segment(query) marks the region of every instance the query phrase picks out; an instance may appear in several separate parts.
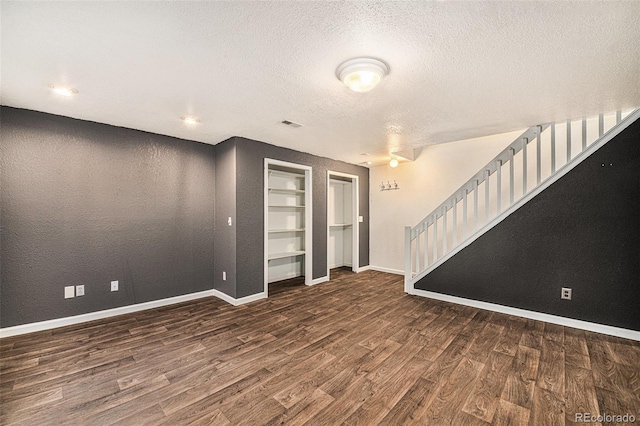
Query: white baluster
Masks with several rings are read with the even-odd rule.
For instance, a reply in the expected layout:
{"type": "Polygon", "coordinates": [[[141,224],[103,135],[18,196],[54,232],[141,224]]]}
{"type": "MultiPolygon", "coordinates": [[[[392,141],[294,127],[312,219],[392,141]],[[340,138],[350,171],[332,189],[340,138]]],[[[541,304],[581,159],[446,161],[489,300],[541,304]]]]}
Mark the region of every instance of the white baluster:
{"type": "Polygon", "coordinates": [[[467,224],[468,220],[468,193],[467,189],[464,190],[463,203],[463,242],[468,234],[467,224]]]}
{"type": "Polygon", "coordinates": [[[566,152],[566,160],[567,164],[570,161],[571,157],[571,121],[567,120],[566,144],[567,145],[566,152]]]}
{"type": "Polygon", "coordinates": [[[447,216],[447,209],[445,205],[444,209],[443,218],[443,255],[447,253],[447,242],[448,237],[447,216]]]}
{"type": "Polygon", "coordinates": [[[490,174],[489,170],[486,171],[485,182],[485,223],[489,223],[490,207],[490,201],[489,203],[490,197],[490,186],[489,184],[490,174]]]}
{"type": "Polygon", "coordinates": [[[555,173],[556,169],[556,143],[555,136],[556,138],[555,131],[555,123],[551,125],[551,174],[555,173]]]}
{"type": "Polygon", "coordinates": [[[420,265],[420,229],[419,227],[416,231],[416,239],[415,250],[416,248],[415,255],[415,262],[416,274],[418,274],[421,272],[420,265]]]}
{"type": "Polygon", "coordinates": [[[410,284],[409,284],[412,277],[411,260],[411,226],[405,226],[405,277],[404,282],[405,288],[405,292],[409,293],[409,288],[410,284]]]}
{"type": "Polygon", "coordinates": [[[538,130],[537,132],[536,143],[536,185],[539,185],[541,181],[541,136],[542,130],[541,126],[537,126],[538,130]]]}
{"type": "Polygon", "coordinates": [[[452,233],[453,243],[453,247],[457,246],[457,201],[458,203],[457,196],[454,198],[452,215],[453,227],[452,233]]]}
{"type": "Polygon", "coordinates": [[[509,152],[510,152],[509,156],[510,180],[509,185],[510,185],[509,189],[510,189],[509,193],[510,195],[509,208],[514,202],[514,188],[515,184],[514,179],[514,149],[510,149],[509,152]]]}
{"type": "Polygon", "coordinates": [[[600,113],[598,119],[599,139],[604,133],[604,114],[600,113]]]}
{"type": "Polygon", "coordinates": [[[429,265],[428,256],[428,250],[429,246],[428,241],[428,228],[429,230],[428,222],[425,222],[424,241],[424,264],[426,269],[429,265]]]}
{"type": "Polygon", "coordinates": [[[498,160],[497,163],[497,173],[496,177],[497,195],[497,214],[498,216],[501,212],[501,177],[502,161],[498,160]]]}
{"type": "Polygon", "coordinates": [[[527,150],[528,140],[527,138],[523,138],[523,145],[522,149],[523,157],[523,196],[526,195],[527,191],[527,150]]]}
{"type": "Polygon", "coordinates": [[[437,215],[438,214],[434,215],[434,224],[433,222],[434,228],[434,252],[433,259],[434,263],[435,263],[438,257],[438,240],[437,219],[437,215]]]}
{"type": "Polygon", "coordinates": [[[474,202],[474,223],[473,221],[474,227],[473,229],[475,233],[476,232],[478,228],[478,182],[476,179],[473,184],[474,202]]]}

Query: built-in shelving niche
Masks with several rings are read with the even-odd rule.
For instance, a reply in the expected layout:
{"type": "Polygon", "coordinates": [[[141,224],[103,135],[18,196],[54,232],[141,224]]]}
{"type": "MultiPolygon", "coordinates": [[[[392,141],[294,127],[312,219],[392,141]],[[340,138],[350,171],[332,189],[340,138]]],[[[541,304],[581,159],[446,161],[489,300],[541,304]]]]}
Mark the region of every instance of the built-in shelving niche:
{"type": "Polygon", "coordinates": [[[268,284],[274,282],[300,276],[305,276],[305,283],[310,285],[311,277],[311,226],[312,222],[311,173],[311,167],[275,160],[265,159],[265,292],[268,292],[268,284]]]}

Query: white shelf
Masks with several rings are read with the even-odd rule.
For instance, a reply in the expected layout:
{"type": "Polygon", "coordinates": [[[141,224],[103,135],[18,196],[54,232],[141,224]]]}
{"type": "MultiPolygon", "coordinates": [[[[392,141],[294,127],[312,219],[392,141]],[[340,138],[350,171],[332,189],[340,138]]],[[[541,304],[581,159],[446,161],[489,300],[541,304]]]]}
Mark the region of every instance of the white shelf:
{"type": "Polygon", "coordinates": [[[350,224],[334,224],[328,225],[331,227],[348,227],[353,225],[349,223],[350,224]]]}
{"type": "Polygon", "coordinates": [[[305,230],[304,228],[300,228],[298,229],[272,229],[268,230],[268,233],[281,233],[300,232],[304,232],[305,230]]]}
{"type": "Polygon", "coordinates": [[[304,209],[305,207],[306,206],[296,205],[270,205],[267,207],[272,208],[280,208],[297,209],[304,209]]]}
{"type": "Polygon", "coordinates": [[[305,177],[304,173],[300,173],[288,172],[280,170],[269,170],[269,175],[272,176],[279,176],[289,178],[303,178],[305,177]]]}
{"type": "Polygon", "coordinates": [[[271,192],[274,192],[286,194],[303,194],[306,192],[303,190],[294,189],[280,188],[275,188],[271,187],[267,189],[271,192]]]}
{"type": "Polygon", "coordinates": [[[305,254],[305,251],[292,251],[294,252],[274,253],[270,253],[268,256],[268,260],[272,260],[290,257],[300,256],[305,254]]]}

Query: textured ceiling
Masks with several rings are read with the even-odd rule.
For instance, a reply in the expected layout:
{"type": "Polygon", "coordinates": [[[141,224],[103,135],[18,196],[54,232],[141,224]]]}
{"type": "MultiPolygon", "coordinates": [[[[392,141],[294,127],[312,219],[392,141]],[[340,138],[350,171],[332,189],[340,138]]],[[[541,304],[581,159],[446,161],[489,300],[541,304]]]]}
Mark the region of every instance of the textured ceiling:
{"type": "Polygon", "coordinates": [[[381,162],[393,151],[514,130],[541,123],[640,105],[640,2],[137,2],[1,2],[1,100],[4,104],[216,144],[235,134],[357,164],[370,158],[381,162]],[[392,72],[370,93],[352,93],[334,76],[337,65],[355,56],[377,56],[389,64],[392,72]],[[55,94],[47,86],[62,83],[78,88],[79,94],[68,99],[55,94]],[[179,117],[193,113],[202,121],[194,126],[186,126],[179,117]],[[285,119],[304,124],[297,130],[279,123],[285,119]]]}

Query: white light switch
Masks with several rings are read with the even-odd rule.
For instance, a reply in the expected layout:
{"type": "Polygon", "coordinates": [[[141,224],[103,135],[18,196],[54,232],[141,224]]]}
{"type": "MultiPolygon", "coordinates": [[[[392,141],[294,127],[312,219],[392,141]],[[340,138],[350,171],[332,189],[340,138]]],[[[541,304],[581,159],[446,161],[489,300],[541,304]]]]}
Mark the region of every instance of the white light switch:
{"type": "Polygon", "coordinates": [[[230,217],[228,217],[228,226],[232,226],[232,218],[230,217]]]}
{"type": "Polygon", "coordinates": [[[119,287],[119,281],[111,281],[111,291],[113,292],[118,291],[119,287]]]}
{"type": "Polygon", "coordinates": [[[364,221],[363,216],[358,216],[358,222],[362,223],[364,221]]]}
{"type": "Polygon", "coordinates": [[[72,298],[76,297],[75,296],[75,287],[73,286],[65,286],[64,291],[64,295],[65,299],[72,298]]]}

